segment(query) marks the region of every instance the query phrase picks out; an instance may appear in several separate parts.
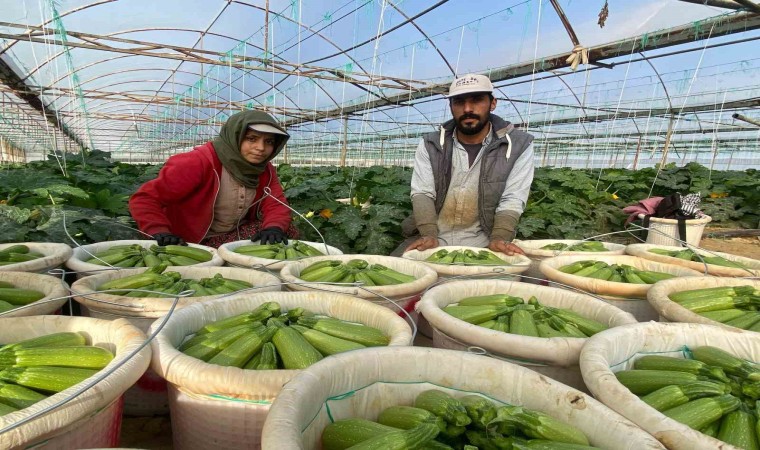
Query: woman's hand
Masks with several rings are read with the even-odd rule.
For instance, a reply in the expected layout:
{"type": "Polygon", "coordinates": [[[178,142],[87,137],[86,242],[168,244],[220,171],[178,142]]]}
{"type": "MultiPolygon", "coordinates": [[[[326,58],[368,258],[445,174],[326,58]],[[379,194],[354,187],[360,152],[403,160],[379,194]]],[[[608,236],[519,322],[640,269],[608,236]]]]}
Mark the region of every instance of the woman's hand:
{"type": "Polygon", "coordinates": [[[251,240],[255,242],[260,240],[260,244],[263,245],[278,243],[288,244],[287,234],[281,229],[277,227],[268,227],[270,228],[263,229],[256,233],[251,239],[251,240]]]}
{"type": "Polygon", "coordinates": [[[168,232],[164,232],[162,233],[158,233],[152,236],[157,242],[157,245],[161,246],[174,245],[187,245],[185,241],[180,237],[168,232]]]}

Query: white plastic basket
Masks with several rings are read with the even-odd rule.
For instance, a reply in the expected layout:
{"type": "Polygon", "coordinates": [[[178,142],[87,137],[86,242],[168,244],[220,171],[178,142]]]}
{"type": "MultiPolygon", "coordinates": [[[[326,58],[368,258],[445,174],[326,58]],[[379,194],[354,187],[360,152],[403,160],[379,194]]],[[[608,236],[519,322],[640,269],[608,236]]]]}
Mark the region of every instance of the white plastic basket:
{"type": "Polygon", "coordinates": [[[727,253],[710,251],[692,247],[688,249],[706,257],[719,256],[743,266],[744,267],[730,267],[713,264],[705,264],[699,261],[685,260],[673,257],[649,252],[653,249],[660,249],[676,251],[685,250],[685,247],[680,247],[645,244],[633,244],[626,247],[625,252],[630,255],[665,263],[683,266],[701,272],[707,272],[709,275],[721,277],[755,277],[760,276],[760,260],[734,255],[727,253]]]}
{"type": "Polygon", "coordinates": [[[633,314],[638,321],[656,320],[658,316],[656,312],[646,300],[647,291],[654,285],[633,284],[607,281],[578,276],[562,272],[559,269],[566,265],[585,260],[603,261],[609,264],[626,264],[640,269],[668,273],[678,277],[691,276],[702,276],[699,272],[680,266],[666,264],[628,255],[602,256],[597,254],[586,256],[561,256],[547,259],[541,262],[540,269],[550,282],[550,286],[556,285],[562,287],[568,286],[582,291],[596,294],[622,310],[633,314]]]}
{"type": "Polygon", "coordinates": [[[540,239],[542,240],[515,240],[514,244],[521,248],[531,261],[530,268],[523,273],[522,281],[527,283],[549,285],[546,281],[541,281],[544,277],[539,268],[541,261],[550,258],[560,256],[597,255],[620,255],[624,254],[626,246],[621,244],[606,242],[600,242],[608,251],[602,252],[580,252],[560,250],[550,250],[542,249],[541,247],[551,244],[561,243],[571,245],[583,242],[578,240],[540,239]]]}
{"type": "Polygon", "coordinates": [[[58,310],[68,301],[69,287],[63,280],[52,276],[37,273],[0,271],[0,281],[8,282],[19,288],[36,290],[45,294],[44,298],[25,306],[16,308],[0,315],[0,317],[14,317],[44,315],[52,315],[58,310]]]}
{"type": "MultiPolygon", "coordinates": [[[[264,269],[278,271],[283,268],[286,263],[291,262],[288,260],[282,260],[262,258],[237,253],[233,250],[243,245],[255,244],[249,240],[241,240],[221,245],[218,249],[219,254],[227,265],[239,267],[252,268],[258,268],[259,264],[264,269]]],[[[299,241],[318,250],[326,255],[341,255],[344,253],[337,248],[321,243],[306,241],[299,241]]]]}
{"type": "Polygon", "coordinates": [[[273,292],[254,294],[241,294],[224,299],[218,299],[195,304],[177,311],[151,343],[154,353],[152,367],[170,383],[169,396],[171,407],[174,447],[189,450],[258,448],[264,419],[274,398],[298,370],[251,370],[213,365],[181,353],[177,349],[186,336],[193,333],[208,323],[251,310],[265,302],[273,301],[279,303],[283,311],[301,306],[313,312],[378,328],[390,338],[389,346],[411,346],[411,331],[407,323],[387,309],[356,298],[329,292],[307,292],[273,292]]]}
{"type": "MultiPolygon", "coordinates": [[[[678,227],[678,220],[650,217],[649,229],[647,235],[646,243],[653,244],[671,246],[680,246],[678,227]]],[[[693,219],[685,220],[686,228],[686,242],[691,245],[698,246],[701,240],[706,225],[712,221],[711,216],[705,216],[700,219],[693,219]]],[[[645,215],[639,214],[639,219],[643,219],[645,215]]]]}
{"type": "Polygon", "coordinates": [[[73,252],[70,246],[60,243],[32,242],[21,242],[15,243],[0,244],[0,251],[13,245],[23,244],[29,247],[30,251],[41,253],[46,256],[30,261],[0,266],[0,271],[8,271],[29,272],[44,273],[65,263],[71,256],[73,252]]]}
{"type": "Polygon", "coordinates": [[[636,323],[634,316],[593,297],[566,290],[517,282],[494,280],[468,280],[446,283],[428,290],[417,305],[417,310],[426,317],[433,328],[433,347],[485,353],[496,358],[508,359],[512,363],[522,365],[575,388],[585,390],[578,363],[578,357],[586,339],[567,337],[548,338],[532,337],[500,332],[464,322],[446,313],[443,308],[466,297],[496,294],[508,294],[526,299],[535,295],[540,303],[548,306],[569,309],[583,316],[600,322],[610,327],[636,323]]]}
{"type": "Polygon", "coordinates": [[[617,380],[615,373],[622,370],[632,369],[635,360],[644,355],[658,354],[663,356],[682,357],[688,349],[707,345],[717,347],[742,359],[755,362],[760,361],[760,335],[706,325],[689,323],[663,323],[649,322],[610,329],[592,336],[581,351],[580,364],[585,382],[595,397],[654,436],[670,450],[739,450],[733,446],[701,433],[668,417],[645,403],[617,380]]]}
{"type": "Polygon", "coordinates": [[[498,252],[494,252],[483,248],[464,246],[443,246],[421,251],[415,249],[405,252],[402,256],[402,258],[420,262],[434,269],[442,280],[451,277],[458,279],[457,277],[470,275],[477,276],[478,279],[485,279],[491,277],[504,280],[512,280],[519,281],[519,275],[528,270],[531,261],[525,256],[516,254],[511,256],[498,252]],[[438,264],[426,261],[424,260],[443,248],[444,249],[450,251],[460,250],[489,251],[504,261],[505,265],[474,265],[452,264],[438,264]]]}
{"type": "MultiPolygon", "coordinates": [[[[72,284],[71,291],[76,295],[75,300],[81,304],[83,315],[106,320],[126,319],[142,331],[147,332],[150,326],[167,312],[173,303],[174,298],[138,298],[107,294],[83,294],[96,290],[99,285],[110,280],[144,272],[144,269],[125,269],[104,272],[82,278],[72,284]]],[[[164,415],[169,413],[169,401],[166,382],[150,368],[124,395],[124,415],[139,416],[164,415]]],[[[221,267],[176,266],[169,269],[180,273],[183,277],[195,279],[212,276],[218,272],[227,278],[245,281],[259,287],[247,292],[271,292],[280,290],[279,279],[275,276],[264,272],[239,268],[221,267]]],[[[224,296],[188,297],[180,298],[177,303],[177,309],[215,298],[229,297],[229,294],[224,296]]]]}
{"type": "Polygon", "coordinates": [[[332,421],[356,417],[374,420],[383,409],[396,405],[413,405],[417,395],[424,390],[433,389],[443,390],[457,397],[467,394],[483,395],[498,404],[513,404],[540,411],[580,429],[594,446],[602,449],[643,450],[664,448],[653,437],[589,396],[523,367],[494,359],[457,351],[414,347],[388,347],[356,350],[326,358],[301,372],[287,384],[273,404],[263,429],[262,446],[263,450],[320,449],[322,430],[332,421]]]}
{"type": "MultiPolygon", "coordinates": [[[[66,266],[70,269],[77,272],[77,278],[99,273],[110,268],[105,266],[84,262],[91,258],[93,254],[104,251],[113,246],[118,245],[126,245],[137,244],[146,249],[158,243],[154,240],[118,240],[116,241],[107,241],[81,246],[74,249],[72,255],[66,262],[66,266]]],[[[220,266],[224,265],[224,260],[220,257],[215,248],[190,243],[188,246],[202,249],[208,251],[212,254],[212,260],[205,262],[201,262],[191,267],[220,266]]]]}
{"type": "MultiPolygon", "coordinates": [[[[121,397],[127,387],[133,384],[148,367],[151,351],[150,347],[144,347],[129,359],[131,354],[144,344],[146,337],[142,332],[124,320],[110,322],[90,318],[59,316],[35,316],[0,319],[0,343],[7,343],[63,331],[75,331],[83,334],[88,342],[109,349],[116,357],[96,375],[100,376],[106,371],[114,371],[103,380],[86,390],[73,400],[2,435],[0,439],[0,448],[25,449],[49,448],[56,449],[104,447],[117,444],[121,420],[121,397]],[[114,370],[115,365],[124,362],[121,366],[114,370]]],[[[48,408],[79,390],[93,378],[88,379],[27,408],[0,417],[0,429],[48,408]]]]}

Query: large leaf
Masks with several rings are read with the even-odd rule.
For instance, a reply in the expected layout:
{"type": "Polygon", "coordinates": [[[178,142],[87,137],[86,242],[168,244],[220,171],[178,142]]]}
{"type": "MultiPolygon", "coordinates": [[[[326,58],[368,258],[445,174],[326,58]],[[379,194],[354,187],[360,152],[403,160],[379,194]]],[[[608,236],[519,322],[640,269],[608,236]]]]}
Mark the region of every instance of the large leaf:
{"type": "Polygon", "coordinates": [[[332,217],[328,220],[333,224],[338,225],[349,239],[353,240],[358,238],[365,226],[365,223],[358,208],[347,206],[341,206],[332,212],[332,217]]]}

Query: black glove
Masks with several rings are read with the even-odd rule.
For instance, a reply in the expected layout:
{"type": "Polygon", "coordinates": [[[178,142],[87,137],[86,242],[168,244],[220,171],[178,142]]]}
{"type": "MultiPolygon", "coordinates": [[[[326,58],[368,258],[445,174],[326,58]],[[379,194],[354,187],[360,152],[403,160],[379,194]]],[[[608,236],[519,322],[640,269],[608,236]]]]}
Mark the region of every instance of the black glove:
{"type": "Polygon", "coordinates": [[[172,245],[187,245],[185,241],[180,237],[173,234],[166,232],[158,233],[152,236],[157,242],[157,245],[161,246],[172,245]]]}
{"type": "Polygon", "coordinates": [[[280,243],[288,244],[288,240],[286,235],[284,231],[277,227],[272,227],[263,229],[256,233],[251,239],[251,240],[255,242],[260,240],[260,244],[265,245],[269,244],[280,243]]]}

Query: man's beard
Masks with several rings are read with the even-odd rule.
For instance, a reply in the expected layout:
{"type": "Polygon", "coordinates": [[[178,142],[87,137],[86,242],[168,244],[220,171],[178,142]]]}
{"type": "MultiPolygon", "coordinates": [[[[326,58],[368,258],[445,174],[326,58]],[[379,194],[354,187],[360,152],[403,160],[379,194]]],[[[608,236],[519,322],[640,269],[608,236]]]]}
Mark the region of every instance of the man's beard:
{"type": "Polygon", "coordinates": [[[486,125],[487,121],[474,114],[464,114],[457,119],[457,130],[462,133],[466,135],[476,135],[481,132],[486,125]],[[467,119],[474,119],[478,121],[472,126],[466,125],[462,122],[467,119]]]}

